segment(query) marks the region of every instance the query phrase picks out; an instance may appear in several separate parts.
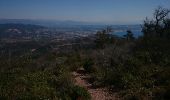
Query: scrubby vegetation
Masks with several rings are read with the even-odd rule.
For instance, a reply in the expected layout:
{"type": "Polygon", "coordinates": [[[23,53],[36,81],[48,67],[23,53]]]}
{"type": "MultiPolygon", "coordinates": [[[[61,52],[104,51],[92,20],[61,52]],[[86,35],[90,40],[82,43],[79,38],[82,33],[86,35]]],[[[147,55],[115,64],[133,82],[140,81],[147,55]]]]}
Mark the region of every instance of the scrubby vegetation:
{"type": "Polygon", "coordinates": [[[24,46],[20,47],[20,43],[16,43],[15,47],[8,44],[9,48],[5,47],[6,45],[1,47],[1,51],[7,51],[2,54],[1,52],[0,69],[0,99],[5,100],[31,100],[47,100],[45,99],[54,100],[75,100],[79,98],[83,99],[81,100],[86,100],[90,99],[90,96],[88,92],[84,88],[74,85],[74,81],[71,74],[72,70],[72,66],[75,66],[79,60],[75,60],[79,58],[74,54],[64,54],[53,52],[52,51],[49,47],[45,45],[43,46],[39,45],[39,43],[35,44],[34,42],[32,43],[25,43],[26,49],[24,46]],[[34,47],[38,48],[34,51],[30,51],[30,48],[34,48],[34,47]],[[74,65],[70,66],[69,65],[72,61],[75,62],[74,65]],[[11,50],[12,47],[15,50],[11,50]],[[24,48],[25,50],[22,49],[24,48]]]}
{"type": "Polygon", "coordinates": [[[122,98],[127,99],[140,99],[138,100],[149,99],[166,100],[170,99],[170,81],[169,77],[170,69],[170,40],[169,36],[170,32],[169,21],[168,15],[170,11],[166,9],[160,7],[155,10],[154,17],[151,21],[147,19],[144,21],[143,30],[144,35],[138,39],[134,39],[131,31],[127,30],[127,34],[125,39],[119,38],[114,38],[112,43],[105,42],[106,40],[113,39],[108,37],[103,39],[103,36],[108,36],[106,31],[102,31],[100,34],[102,35],[97,34],[97,40],[101,42],[95,42],[98,48],[99,43],[102,42],[101,49],[97,49],[91,52],[88,56],[93,59],[85,63],[89,67],[86,71],[89,71],[89,68],[93,60],[93,66],[97,66],[95,71],[90,69],[90,72],[95,72],[92,74],[93,78],[93,84],[97,86],[105,86],[110,88],[115,91],[116,90],[118,91],[122,98]]]}
{"type": "Polygon", "coordinates": [[[36,42],[30,43],[26,45],[20,46],[22,44],[11,45],[3,44],[0,48],[3,52],[0,57],[0,99],[8,100],[12,99],[16,100],[21,99],[33,99],[37,100],[42,99],[56,100],[60,99],[65,100],[87,100],[91,98],[87,90],[74,84],[74,80],[72,78],[71,72],[75,71],[79,68],[83,67],[86,71],[91,77],[91,81],[94,87],[105,87],[109,88],[113,92],[117,92],[120,98],[130,100],[142,100],[146,99],[163,100],[170,100],[170,31],[170,19],[168,16],[170,10],[159,7],[159,8],[155,10],[154,18],[150,20],[147,18],[142,26],[143,36],[136,38],[133,37],[133,33],[129,30],[127,30],[127,34],[123,37],[115,37],[115,35],[109,34],[112,32],[110,28],[108,28],[98,32],[95,37],[94,43],[83,48],[83,46],[79,47],[75,47],[71,50],[66,52],[63,50],[55,52],[50,48],[50,44],[46,43],[43,46],[36,42]],[[36,47],[36,50],[29,51],[31,47],[36,47]],[[15,48],[15,51],[10,52],[11,48],[15,48]]]}

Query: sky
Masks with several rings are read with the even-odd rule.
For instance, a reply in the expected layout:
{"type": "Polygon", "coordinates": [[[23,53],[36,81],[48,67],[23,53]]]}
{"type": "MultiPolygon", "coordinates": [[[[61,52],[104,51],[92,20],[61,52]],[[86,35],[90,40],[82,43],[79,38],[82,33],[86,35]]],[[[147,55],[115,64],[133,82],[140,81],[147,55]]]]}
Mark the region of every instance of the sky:
{"type": "Polygon", "coordinates": [[[155,8],[159,6],[162,6],[166,8],[170,8],[170,0],[0,0],[0,19],[32,19],[37,20],[35,19],[48,20],[58,20],[62,21],[67,20],[75,21],[92,22],[106,23],[125,24],[134,24],[141,23],[147,16],[151,17],[155,8]]]}

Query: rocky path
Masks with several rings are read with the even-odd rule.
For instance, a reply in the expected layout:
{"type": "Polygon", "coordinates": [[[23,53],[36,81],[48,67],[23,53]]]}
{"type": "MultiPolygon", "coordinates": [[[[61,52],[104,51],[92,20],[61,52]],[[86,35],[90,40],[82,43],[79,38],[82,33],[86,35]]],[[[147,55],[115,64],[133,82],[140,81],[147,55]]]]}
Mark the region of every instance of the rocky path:
{"type": "Polygon", "coordinates": [[[78,71],[74,72],[73,73],[74,78],[75,80],[75,84],[79,86],[83,87],[88,90],[89,93],[91,94],[92,100],[117,100],[119,99],[116,99],[116,95],[114,94],[109,93],[107,89],[105,88],[94,88],[90,82],[88,82],[88,80],[90,77],[89,75],[85,73],[84,69],[79,69],[78,71]]]}

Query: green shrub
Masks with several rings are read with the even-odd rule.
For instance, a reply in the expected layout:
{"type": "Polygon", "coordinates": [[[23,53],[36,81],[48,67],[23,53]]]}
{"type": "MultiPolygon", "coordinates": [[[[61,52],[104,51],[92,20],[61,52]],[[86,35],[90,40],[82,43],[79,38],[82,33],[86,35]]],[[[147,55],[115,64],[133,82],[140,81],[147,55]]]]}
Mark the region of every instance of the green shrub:
{"type": "MultiPolygon", "coordinates": [[[[1,89],[0,96],[1,97],[8,99],[52,99],[56,98],[56,92],[52,85],[51,87],[48,82],[50,80],[51,74],[46,72],[37,72],[35,73],[29,73],[22,76],[16,76],[8,80],[4,83],[1,82],[0,85],[1,89]]],[[[10,77],[16,74],[7,74],[9,75],[5,78],[8,79],[7,77],[10,77]]]]}
{"type": "Polygon", "coordinates": [[[73,89],[72,100],[90,100],[91,98],[90,94],[87,92],[88,91],[83,88],[78,86],[74,86],[73,89]]]}
{"type": "Polygon", "coordinates": [[[94,67],[94,63],[92,59],[85,59],[84,64],[83,62],[83,67],[87,72],[91,73],[96,71],[96,68],[94,67]]]}
{"type": "Polygon", "coordinates": [[[25,70],[23,69],[15,68],[10,70],[3,73],[0,73],[0,78],[3,80],[0,80],[0,99],[7,100],[12,100],[10,99],[18,100],[22,99],[21,100],[25,99],[30,100],[41,100],[43,99],[56,100],[60,99],[65,100],[76,100],[74,99],[80,97],[84,100],[86,100],[90,99],[90,97],[88,93],[85,89],[75,86],[74,86],[70,73],[62,67],[58,67],[50,70],[41,71],[31,72],[24,73],[25,70]]]}

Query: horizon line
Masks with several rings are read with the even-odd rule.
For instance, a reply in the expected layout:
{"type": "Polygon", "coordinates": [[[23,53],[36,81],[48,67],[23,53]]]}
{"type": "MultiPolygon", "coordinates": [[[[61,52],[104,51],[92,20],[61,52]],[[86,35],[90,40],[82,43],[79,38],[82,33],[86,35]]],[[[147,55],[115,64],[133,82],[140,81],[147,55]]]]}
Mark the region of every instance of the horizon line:
{"type": "Polygon", "coordinates": [[[143,21],[139,20],[139,22],[122,22],[116,21],[118,22],[114,21],[112,21],[108,22],[110,21],[105,22],[101,22],[97,21],[93,22],[91,21],[87,21],[73,20],[68,20],[70,19],[66,20],[68,19],[64,20],[50,19],[33,19],[29,18],[31,19],[27,18],[0,18],[0,20],[20,20],[35,21],[51,21],[49,22],[54,21],[54,23],[58,21],[59,22],[72,22],[86,24],[94,24],[109,25],[135,25],[139,24],[137,25],[142,24],[143,21]]]}

